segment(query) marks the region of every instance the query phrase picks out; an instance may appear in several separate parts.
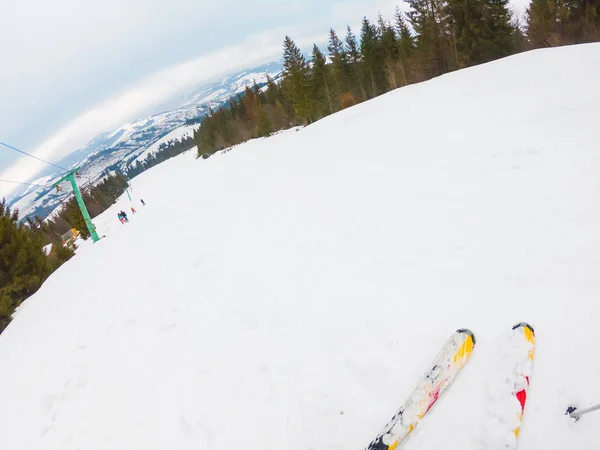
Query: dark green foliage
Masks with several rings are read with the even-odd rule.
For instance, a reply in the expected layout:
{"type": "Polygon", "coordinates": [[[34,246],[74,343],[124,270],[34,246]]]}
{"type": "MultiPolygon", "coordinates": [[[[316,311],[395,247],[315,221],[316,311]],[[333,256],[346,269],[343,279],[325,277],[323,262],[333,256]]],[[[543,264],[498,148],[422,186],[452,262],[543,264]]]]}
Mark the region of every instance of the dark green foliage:
{"type": "Polygon", "coordinates": [[[334,30],[330,28],[330,32],[328,46],[328,51],[331,62],[331,76],[332,80],[331,93],[334,104],[339,105],[341,96],[344,93],[350,91],[350,68],[347,54],[344,48],[344,44],[339,38],[334,30]]]}
{"type": "Polygon", "coordinates": [[[527,37],[532,48],[591,42],[598,41],[600,37],[600,0],[532,0],[527,12],[527,37]]]}
{"type": "Polygon", "coordinates": [[[383,81],[380,81],[389,89],[393,89],[397,88],[399,84],[398,77],[398,68],[400,64],[400,54],[398,42],[398,38],[394,29],[390,24],[386,23],[380,15],[378,21],[378,32],[380,37],[380,41],[378,46],[380,50],[380,57],[383,59],[378,63],[383,66],[383,81]]]}
{"type": "Polygon", "coordinates": [[[404,85],[411,83],[414,77],[412,73],[413,66],[412,62],[415,55],[415,40],[409,28],[404,14],[396,7],[395,18],[395,31],[397,34],[398,56],[398,66],[400,70],[401,78],[404,85]]]}
{"type": "Polygon", "coordinates": [[[52,272],[73,255],[71,250],[62,248],[59,239],[53,239],[53,252],[47,256],[42,250],[44,238],[49,236],[43,228],[31,220],[26,220],[19,225],[17,211],[11,212],[4,200],[0,204],[0,333],[4,330],[10,321],[13,312],[25,299],[37,291],[41,285],[52,272]]]}
{"type": "MultiPolygon", "coordinates": [[[[163,144],[159,145],[158,150],[144,159],[142,163],[138,161],[127,169],[127,176],[132,179],[141,173],[169,159],[193,148],[196,144],[193,137],[184,137],[180,139],[175,139],[163,144]]],[[[231,113],[234,114],[233,108],[231,113]]]]}
{"type": "Polygon", "coordinates": [[[447,10],[452,26],[452,36],[459,67],[463,67],[478,64],[509,55],[514,52],[515,44],[514,36],[516,31],[515,27],[511,24],[511,16],[508,6],[508,0],[474,0],[467,2],[460,0],[447,0],[447,10]]]}
{"type": "Polygon", "coordinates": [[[363,101],[367,99],[367,95],[364,87],[363,78],[363,66],[361,60],[361,55],[357,39],[350,26],[347,26],[347,34],[345,40],[345,48],[349,64],[349,74],[352,86],[353,86],[352,93],[354,97],[363,101]]]}
{"type": "Polygon", "coordinates": [[[90,237],[89,231],[87,227],[86,223],[76,199],[72,198],[67,204],[66,207],[61,214],[64,219],[69,222],[72,226],[78,230],[84,240],[90,237]]]}
{"type": "Polygon", "coordinates": [[[330,86],[332,86],[332,80],[330,72],[330,68],[326,63],[325,57],[316,44],[314,43],[312,57],[312,66],[311,83],[314,108],[313,118],[318,119],[334,112],[333,108],[332,97],[330,86]]]}
{"type": "Polygon", "coordinates": [[[293,105],[297,118],[303,123],[310,123],[312,119],[313,100],[310,83],[310,70],[303,55],[299,49],[289,36],[286,36],[284,42],[284,51],[283,55],[284,63],[284,78],[282,82],[282,87],[289,97],[293,105]]]}
{"type": "Polygon", "coordinates": [[[194,138],[198,151],[198,157],[207,158],[216,152],[238,144],[252,138],[263,137],[267,136],[278,130],[284,129],[296,124],[294,108],[288,100],[281,86],[268,76],[266,93],[255,83],[252,88],[247,87],[243,93],[231,99],[227,107],[221,107],[216,111],[212,111],[204,119],[200,128],[194,132],[194,138]]]}
{"type": "Polygon", "coordinates": [[[369,98],[377,96],[380,90],[383,85],[382,81],[383,57],[381,38],[376,27],[365,17],[362,22],[361,33],[361,44],[360,48],[361,58],[364,68],[363,74],[365,75],[364,83],[369,86],[368,93],[369,98]]]}
{"type": "Polygon", "coordinates": [[[508,0],[406,0],[409,8],[405,14],[397,7],[392,25],[380,16],[375,24],[363,17],[359,39],[348,25],[343,41],[334,29],[330,29],[327,47],[329,62],[317,45],[313,45],[310,64],[289,36],[284,39],[284,69],[282,78],[278,83],[268,78],[266,90],[261,90],[255,85],[239,96],[230,100],[228,107],[210,112],[194,136],[199,156],[206,157],[221,149],[295,125],[303,125],[401,86],[429,79],[457,69],[487,62],[530,48],[600,40],[600,0],[533,0],[527,12],[527,30],[511,16],[508,0]]]}
{"type": "Polygon", "coordinates": [[[444,7],[447,6],[438,0],[408,0],[411,9],[407,14],[408,20],[413,29],[416,34],[415,43],[416,50],[418,57],[415,63],[420,76],[419,79],[426,79],[443,74],[451,70],[449,62],[451,49],[449,36],[446,33],[449,25],[444,14],[444,7]]]}

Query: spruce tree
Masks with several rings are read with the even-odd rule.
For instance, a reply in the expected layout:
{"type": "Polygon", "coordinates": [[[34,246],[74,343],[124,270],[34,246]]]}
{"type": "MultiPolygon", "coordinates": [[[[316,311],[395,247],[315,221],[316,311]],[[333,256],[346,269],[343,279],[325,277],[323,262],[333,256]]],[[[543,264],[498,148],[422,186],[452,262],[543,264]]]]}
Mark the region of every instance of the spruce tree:
{"type": "Polygon", "coordinates": [[[418,53],[421,76],[426,79],[435,76],[448,72],[451,68],[450,61],[452,51],[452,47],[448,33],[448,25],[447,18],[444,12],[447,6],[446,2],[439,0],[406,0],[411,9],[407,14],[409,22],[416,34],[416,48],[418,53]]]}
{"type": "Polygon", "coordinates": [[[90,236],[88,228],[87,230],[87,225],[76,200],[73,197],[68,203],[63,217],[70,223],[72,227],[77,229],[81,236],[84,240],[88,239],[90,236]]]}
{"type": "Polygon", "coordinates": [[[380,37],[380,41],[379,45],[383,59],[383,63],[388,89],[394,89],[398,87],[397,77],[396,73],[399,59],[399,49],[396,34],[393,27],[384,21],[380,14],[378,21],[378,33],[380,37]]]}
{"type": "Polygon", "coordinates": [[[329,70],[325,57],[316,44],[313,45],[312,60],[311,84],[313,91],[314,103],[316,115],[318,118],[334,113],[330,89],[331,82],[329,70]]]}
{"type": "Polygon", "coordinates": [[[452,46],[454,50],[454,58],[458,67],[464,67],[482,62],[484,58],[484,47],[483,49],[485,28],[484,21],[484,0],[472,0],[468,2],[461,0],[448,0],[446,8],[452,34],[452,46]]]}
{"type": "Polygon", "coordinates": [[[350,25],[347,28],[347,34],[345,40],[346,54],[348,55],[350,74],[354,87],[353,91],[357,92],[362,100],[366,100],[367,98],[363,83],[362,76],[363,72],[361,64],[361,55],[356,37],[352,31],[350,25]]]}
{"type": "Polygon", "coordinates": [[[360,59],[360,53],[356,36],[353,33],[349,25],[347,28],[347,34],[345,40],[346,47],[346,51],[349,57],[350,62],[354,65],[357,65],[360,59]]]}
{"type": "Polygon", "coordinates": [[[515,37],[516,31],[515,27],[512,23],[512,16],[509,7],[509,0],[485,0],[483,13],[484,27],[483,39],[486,44],[484,46],[484,56],[481,62],[486,62],[507,56],[515,52],[515,37]]]}
{"type": "MultiPolygon", "coordinates": [[[[2,332],[8,324],[15,309],[28,297],[37,291],[49,274],[73,254],[69,251],[59,252],[59,256],[46,256],[42,250],[43,242],[43,230],[32,221],[25,220],[24,224],[19,224],[18,210],[11,211],[4,199],[0,203],[0,332],[2,332]]],[[[61,247],[55,239],[55,247],[61,247]]]]}
{"type": "Polygon", "coordinates": [[[527,27],[527,36],[533,48],[548,47],[564,44],[564,36],[561,32],[562,27],[559,15],[559,6],[555,0],[532,0],[526,11],[527,27]]]}
{"type": "Polygon", "coordinates": [[[260,107],[259,112],[259,118],[257,127],[257,131],[258,137],[266,137],[270,135],[273,131],[273,127],[271,122],[269,118],[264,110],[264,108],[260,107]]]}
{"type": "Polygon", "coordinates": [[[527,35],[533,48],[597,41],[600,37],[600,0],[532,0],[527,12],[527,35]]]}
{"type": "Polygon", "coordinates": [[[333,85],[331,90],[332,92],[332,97],[335,97],[335,103],[339,105],[341,94],[350,90],[350,71],[348,57],[344,48],[344,43],[339,38],[334,30],[330,28],[330,32],[328,46],[328,52],[331,60],[333,85]]]}
{"type": "Polygon", "coordinates": [[[409,68],[411,64],[415,49],[415,40],[406,22],[405,16],[403,12],[401,12],[399,8],[396,8],[395,15],[395,20],[396,30],[398,37],[398,45],[399,61],[403,79],[405,85],[409,83],[411,79],[409,68]]]}
{"type": "Polygon", "coordinates": [[[309,82],[310,78],[309,70],[305,59],[300,50],[288,35],[284,41],[284,52],[283,56],[284,60],[284,74],[283,87],[287,89],[295,112],[299,120],[303,123],[311,123],[311,113],[313,108],[309,82]]]}

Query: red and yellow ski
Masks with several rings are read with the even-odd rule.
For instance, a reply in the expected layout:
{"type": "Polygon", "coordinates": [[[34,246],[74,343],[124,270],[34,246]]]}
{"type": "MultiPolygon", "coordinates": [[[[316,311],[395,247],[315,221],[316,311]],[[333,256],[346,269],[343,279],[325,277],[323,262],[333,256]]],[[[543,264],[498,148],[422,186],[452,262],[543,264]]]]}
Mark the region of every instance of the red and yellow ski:
{"type": "Polygon", "coordinates": [[[425,375],[423,379],[408,398],[379,435],[370,444],[366,450],[394,450],[413,431],[420,421],[432,407],[441,395],[453,381],[472,353],[476,341],[472,331],[465,329],[458,329],[446,343],[435,360],[432,367],[425,375]]]}
{"type": "Polygon", "coordinates": [[[514,374],[512,394],[516,400],[515,405],[515,426],[513,430],[515,439],[513,445],[509,448],[517,449],[517,442],[523,418],[529,385],[533,367],[533,362],[535,355],[535,333],[533,328],[528,324],[523,322],[518,324],[513,327],[513,344],[519,347],[522,357],[516,364],[514,374]]]}

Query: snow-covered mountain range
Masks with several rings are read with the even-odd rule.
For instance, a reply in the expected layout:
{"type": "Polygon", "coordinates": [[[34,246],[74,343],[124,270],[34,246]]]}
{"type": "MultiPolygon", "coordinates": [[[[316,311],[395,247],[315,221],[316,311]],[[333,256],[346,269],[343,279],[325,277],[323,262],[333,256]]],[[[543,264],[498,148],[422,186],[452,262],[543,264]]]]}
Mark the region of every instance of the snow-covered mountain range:
{"type": "MultiPolygon", "coordinates": [[[[233,95],[243,92],[246,86],[252,86],[255,82],[260,86],[266,83],[268,75],[275,79],[280,77],[282,67],[280,63],[275,62],[231,74],[213,83],[200,85],[179,100],[176,107],[126,124],[115,130],[100,134],[83,147],[57,163],[59,166],[71,168],[81,166],[82,184],[95,182],[113,170],[124,170],[136,160],[141,161],[148,155],[164,140],[193,134],[193,129],[188,123],[201,119],[211,108],[215,109],[222,105],[233,95]]],[[[16,192],[9,202],[13,208],[18,208],[22,217],[35,215],[45,217],[70,195],[70,188],[58,193],[51,186],[62,174],[58,169],[50,168],[30,183],[44,187],[31,186],[16,192]]]]}

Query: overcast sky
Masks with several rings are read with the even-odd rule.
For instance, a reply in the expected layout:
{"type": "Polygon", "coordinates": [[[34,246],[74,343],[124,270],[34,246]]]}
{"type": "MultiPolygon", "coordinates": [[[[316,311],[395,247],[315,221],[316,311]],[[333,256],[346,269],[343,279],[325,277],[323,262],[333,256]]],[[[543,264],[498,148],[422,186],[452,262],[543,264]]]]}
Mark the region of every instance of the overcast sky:
{"type": "MultiPolygon", "coordinates": [[[[402,0],[258,0],[254,3],[237,0],[0,0],[0,140],[53,162],[79,148],[99,133],[113,129],[148,112],[172,96],[213,78],[251,65],[280,59],[283,37],[288,33],[300,45],[308,46],[311,42],[326,39],[329,27],[334,26],[342,34],[346,24],[358,24],[364,15],[374,19],[379,11],[390,19],[396,5],[401,5],[402,0]]],[[[0,179],[26,181],[44,168],[43,164],[0,146],[0,179]]],[[[0,182],[0,197],[7,195],[17,186],[0,182]]],[[[521,13],[529,0],[512,0],[513,6],[521,13]]]]}

